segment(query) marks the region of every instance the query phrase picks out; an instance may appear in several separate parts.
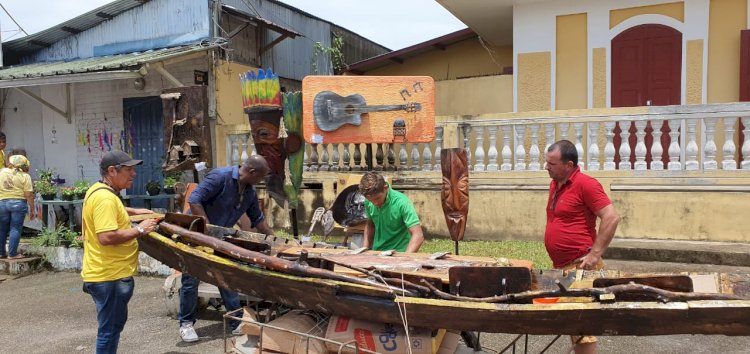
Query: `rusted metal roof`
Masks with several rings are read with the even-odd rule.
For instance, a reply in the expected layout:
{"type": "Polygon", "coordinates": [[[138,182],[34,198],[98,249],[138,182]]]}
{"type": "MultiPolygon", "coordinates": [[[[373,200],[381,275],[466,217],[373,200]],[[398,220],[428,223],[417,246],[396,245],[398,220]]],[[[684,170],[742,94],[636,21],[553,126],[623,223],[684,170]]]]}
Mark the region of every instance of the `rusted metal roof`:
{"type": "Polygon", "coordinates": [[[145,64],[164,60],[197,52],[211,50],[218,47],[218,45],[206,45],[198,44],[189,46],[183,46],[132,53],[81,59],[69,61],[48,62],[8,67],[0,69],[0,80],[7,80],[37,78],[62,75],[121,70],[138,70],[145,64]]]}
{"type": "Polygon", "coordinates": [[[117,0],[90,11],[65,22],[25,37],[3,43],[3,50],[17,52],[30,52],[47,47],[69,36],[82,32],[114,17],[119,14],[141,5],[151,0],[117,0]]]}
{"type": "Polygon", "coordinates": [[[478,36],[472,29],[467,28],[411,46],[398,50],[383,54],[367,59],[349,65],[345,72],[351,74],[360,75],[366,72],[389,64],[394,62],[399,63],[403,63],[405,59],[413,57],[425,52],[433,50],[443,50],[449,45],[471,38],[478,36]]]}

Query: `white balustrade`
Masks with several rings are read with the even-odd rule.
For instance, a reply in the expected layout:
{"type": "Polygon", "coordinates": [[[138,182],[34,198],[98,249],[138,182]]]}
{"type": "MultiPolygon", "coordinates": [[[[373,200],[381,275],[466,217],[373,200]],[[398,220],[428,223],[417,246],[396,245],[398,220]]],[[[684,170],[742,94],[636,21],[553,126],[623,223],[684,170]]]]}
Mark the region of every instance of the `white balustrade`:
{"type": "Polygon", "coordinates": [[[425,144],[424,143],[424,148],[422,153],[423,161],[423,165],[422,170],[425,171],[431,171],[433,166],[432,161],[432,157],[431,148],[429,143],[425,144]]]}
{"type": "Polygon", "coordinates": [[[470,143],[470,139],[472,128],[470,125],[465,125],[462,127],[463,137],[463,142],[464,146],[463,146],[466,151],[467,157],[467,166],[468,170],[472,170],[471,156],[470,143]]]}
{"type": "Polygon", "coordinates": [[[586,169],[585,162],[585,158],[583,144],[582,145],[583,124],[582,122],[573,123],[575,138],[574,144],[576,148],[579,159],[579,165],[582,171],[586,169]]]}
{"type": "Polygon", "coordinates": [[[351,171],[351,160],[350,162],[351,157],[349,148],[349,144],[343,144],[343,165],[341,168],[342,171],[351,171]]]}
{"type": "Polygon", "coordinates": [[[509,125],[502,126],[503,134],[503,143],[502,154],[503,162],[501,166],[501,171],[510,171],[512,168],[511,160],[512,156],[512,153],[510,145],[510,136],[511,126],[509,125]]]}
{"type": "Polygon", "coordinates": [[[330,171],[329,157],[328,148],[328,144],[321,144],[321,162],[319,167],[319,171],[323,172],[330,171]]]}
{"type": "Polygon", "coordinates": [[[652,139],[653,137],[651,148],[651,158],[652,158],[650,166],[651,170],[664,170],[664,164],[662,160],[663,150],[661,139],[662,133],[661,129],[663,125],[663,120],[651,120],[652,134],[652,139]]]}
{"type": "Polygon", "coordinates": [[[616,165],[614,161],[616,152],[613,141],[614,135],[614,130],[616,122],[612,121],[604,122],[605,128],[605,133],[606,141],[604,152],[605,155],[604,170],[616,170],[616,165]]]}
{"type": "Polygon", "coordinates": [[[600,161],[599,163],[600,149],[598,144],[599,128],[599,122],[589,122],[588,125],[588,139],[589,143],[588,156],[588,170],[595,171],[600,169],[600,161]]]}
{"type": "Polygon", "coordinates": [[[412,160],[411,169],[413,171],[417,171],[420,169],[419,162],[419,157],[420,159],[418,145],[417,143],[412,143],[411,160],[412,160]]]}
{"type": "Polygon", "coordinates": [[[477,126],[475,129],[476,135],[475,139],[476,139],[475,160],[474,171],[485,171],[485,163],[484,159],[485,157],[483,143],[483,127],[477,126]]]}
{"type": "Polygon", "coordinates": [[[435,162],[433,166],[433,170],[437,171],[441,171],[441,154],[443,137],[444,129],[443,127],[436,127],[436,137],[435,152],[434,156],[435,158],[435,162]]]}
{"type": "Polygon", "coordinates": [[[645,129],[648,121],[640,120],[642,121],[635,121],[636,133],[637,141],[635,149],[636,162],[634,164],[634,170],[640,171],[647,170],[647,166],[646,159],[647,150],[645,142],[645,138],[646,134],[645,129]]]}
{"type": "Polygon", "coordinates": [[[555,136],[554,138],[555,132],[555,125],[552,123],[547,123],[543,126],[545,126],[545,146],[544,151],[545,157],[549,148],[555,141],[555,136]]]}
{"type": "Polygon", "coordinates": [[[727,170],[737,170],[737,162],[735,159],[736,147],[734,141],[734,128],[737,118],[733,117],[725,118],[723,120],[725,134],[724,135],[725,142],[722,148],[723,156],[722,165],[722,169],[727,170]]]}
{"type": "Polygon", "coordinates": [[[697,119],[687,119],[686,122],[688,133],[687,137],[688,141],[685,151],[686,155],[685,170],[699,170],[699,164],[697,158],[699,150],[698,145],[696,141],[696,131],[697,119]]]}
{"type": "Polygon", "coordinates": [[[669,134],[670,138],[670,144],[668,150],[669,157],[668,170],[681,170],[682,166],[679,160],[681,152],[680,148],[679,139],[680,131],[679,133],[678,129],[680,125],[680,120],[668,120],[667,122],[670,130],[669,134]]]}
{"type": "Polygon", "coordinates": [[[516,139],[515,160],[515,170],[527,170],[526,159],[526,153],[524,145],[525,127],[524,125],[515,125],[513,126],[515,133],[516,139]]]}
{"type": "Polygon", "coordinates": [[[744,127],[743,131],[744,135],[744,140],[741,151],[743,156],[743,160],[741,163],[741,169],[746,170],[750,170],[750,117],[742,117],[741,120],[744,127]]]}
{"type": "Polygon", "coordinates": [[[332,163],[330,169],[330,171],[339,171],[340,169],[340,162],[339,145],[338,143],[334,143],[333,145],[332,143],[332,163]]]}
{"type": "Polygon", "coordinates": [[[530,170],[535,171],[540,170],[540,154],[538,138],[538,133],[540,125],[536,124],[530,124],[531,136],[531,145],[529,151],[530,162],[528,168],[530,170]]]}
{"type": "Polygon", "coordinates": [[[621,141],[619,150],[620,160],[618,167],[618,169],[623,170],[631,170],[631,164],[630,160],[631,150],[629,142],[631,121],[621,121],[619,123],[621,130],[621,141]]]}
{"type": "Polygon", "coordinates": [[[487,171],[492,171],[490,172],[498,171],[499,166],[498,165],[498,152],[496,147],[498,126],[494,125],[488,127],[489,139],[488,160],[487,171]]]}
{"type": "Polygon", "coordinates": [[[717,118],[704,118],[706,140],[704,146],[703,169],[706,170],[716,170],[718,166],[716,159],[717,146],[714,140],[715,138],[715,130],[717,118]]]}

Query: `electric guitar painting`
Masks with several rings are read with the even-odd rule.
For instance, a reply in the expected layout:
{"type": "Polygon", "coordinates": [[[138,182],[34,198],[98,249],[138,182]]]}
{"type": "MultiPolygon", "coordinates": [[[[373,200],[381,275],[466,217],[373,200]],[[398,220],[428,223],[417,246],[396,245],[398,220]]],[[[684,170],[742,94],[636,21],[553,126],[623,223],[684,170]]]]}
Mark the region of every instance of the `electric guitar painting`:
{"type": "Polygon", "coordinates": [[[426,76],[307,76],[302,81],[303,105],[303,132],[305,141],[315,144],[342,143],[419,143],[430,142],[434,139],[435,129],[435,84],[433,78],[426,76]]]}
{"type": "Polygon", "coordinates": [[[368,106],[363,96],[359,94],[354,94],[344,97],[330,91],[323,91],[315,95],[313,107],[315,122],[319,129],[326,132],[331,132],[339,128],[345,124],[350,124],[356,126],[360,126],[362,122],[362,115],[371,112],[403,111],[409,113],[421,111],[421,103],[409,103],[397,105],[376,105],[368,106]]]}

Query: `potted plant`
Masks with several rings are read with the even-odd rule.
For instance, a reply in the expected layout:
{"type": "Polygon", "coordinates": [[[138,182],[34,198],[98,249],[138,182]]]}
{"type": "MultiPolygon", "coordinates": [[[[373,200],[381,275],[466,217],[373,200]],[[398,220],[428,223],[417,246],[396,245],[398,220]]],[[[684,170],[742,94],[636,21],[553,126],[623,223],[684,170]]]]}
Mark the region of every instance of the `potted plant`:
{"type": "Polygon", "coordinates": [[[76,192],[75,187],[65,187],[60,189],[61,199],[66,201],[70,201],[75,200],[76,196],[76,192]]]}
{"type": "Polygon", "coordinates": [[[86,193],[90,186],[89,182],[85,180],[79,180],[74,183],[75,192],[77,200],[78,199],[84,199],[86,193]]]}
{"type": "Polygon", "coordinates": [[[55,228],[42,227],[41,231],[38,235],[31,243],[36,246],[41,246],[56,247],[60,245],[60,241],[58,237],[59,236],[55,228]]]}
{"type": "Polygon", "coordinates": [[[164,193],[169,194],[175,194],[175,186],[178,182],[178,180],[177,176],[170,175],[166,175],[168,176],[165,176],[163,181],[164,187],[164,193]]]}
{"type": "Polygon", "coordinates": [[[145,185],[146,193],[151,196],[154,196],[159,194],[161,190],[161,185],[156,181],[150,181],[145,185]]]}
{"type": "Polygon", "coordinates": [[[54,174],[56,173],[56,169],[54,168],[48,168],[46,169],[37,169],[36,171],[39,178],[39,180],[46,181],[52,183],[52,182],[54,178],[54,174]]]}
{"type": "Polygon", "coordinates": [[[48,180],[41,179],[34,182],[34,185],[33,185],[35,192],[39,193],[43,200],[52,200],[56,198],[57,192],[57,187],[48,180]]]}

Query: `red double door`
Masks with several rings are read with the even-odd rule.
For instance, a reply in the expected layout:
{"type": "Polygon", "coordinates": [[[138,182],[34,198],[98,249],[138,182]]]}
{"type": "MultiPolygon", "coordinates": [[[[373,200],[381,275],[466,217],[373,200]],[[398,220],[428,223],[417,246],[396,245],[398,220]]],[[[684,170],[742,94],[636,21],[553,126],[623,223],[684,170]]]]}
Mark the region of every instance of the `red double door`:
{"type": "MultiPolygon", "coordinates": [[[[652,24],[633,27],[623,32],[613,39],[611,45],[611,75],[612,79],[611,90],[611,107],[624,107],[656,105],[681,105],[682,33],[667,26],[652,24]]],[[[668,160],[668,148],[670,141],[668,126],[665,121],[661,128],[662,134],[661,140],[663,149],[662,161],[666,164],[668,160]]],[[[635,161],[634,147],[637,141],[634,126],[630,126],[629,144],[631,148],[631,154],[628,158],[631,162],[635,161]]],[[[649,123],[646,129],[647,134],[645,141],[648,151],[646,162],[650,164],[651,158],[650,150],[652,139],[652,128],[649,123]]],[[[615,157],[616,164],[620,162],[619,148],[621,140],[619,123],[615,130],[614,145],[618,151],[615,157]]]]}

